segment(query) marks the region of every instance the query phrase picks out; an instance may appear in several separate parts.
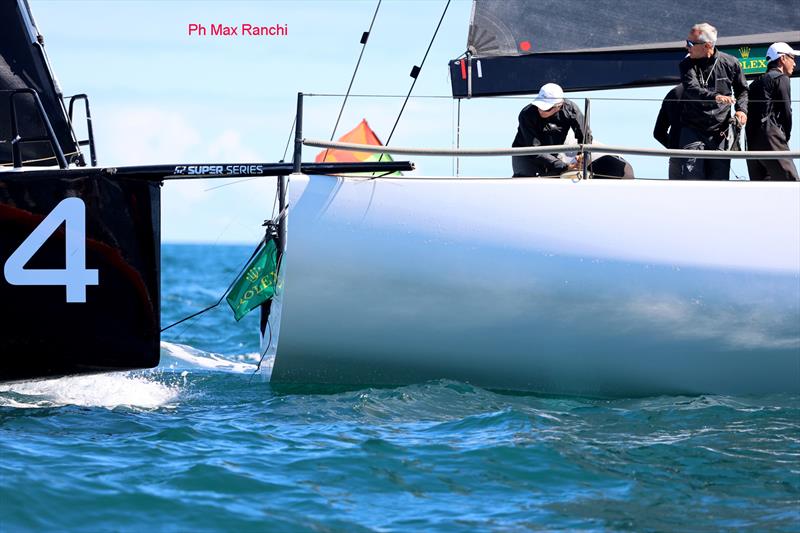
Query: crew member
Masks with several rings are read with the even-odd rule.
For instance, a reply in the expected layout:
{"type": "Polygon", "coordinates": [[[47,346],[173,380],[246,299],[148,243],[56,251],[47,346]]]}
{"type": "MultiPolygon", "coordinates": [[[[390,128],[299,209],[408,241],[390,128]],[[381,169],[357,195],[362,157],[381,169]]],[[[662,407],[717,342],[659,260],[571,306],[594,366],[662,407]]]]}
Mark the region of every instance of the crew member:
{"type": "MultiPolygon", "coordinates": [[[[564,98],[563,88],[554,83],[548,83],[542,86],[535,100],[520,112],[518,131],[512,145],[514,147],[522,147],[560,145],[564,144],[568,131],[572,130],[578,143],[589,142],[589,135],[584,126],[584,116],[574,102],[564,98]]],[[[533,176],[544,176],[557,177],[564,172],[578,169],[580,161],[567,162],[559,158],[557,153],[512,157],[514,177],[533,176]]]]}
{"type": "MultiPolygon", "coordinates": [[[[682,149],[701,150],[725,150],[728,130],[730,125],[730,106],[735,104],[735,117],[740,125],[746,125],[747,119],[748,89],[742,69],[735,58],[716,49],[717,29],[707,23],[699,23],[691,28],[686,43],[688,54],[680,63],[680,71],[684,94],[680,113],[681,121],[680,144],[682,149]]],[[[729,180],[730,159],[709,159],[687,158],[682,160],[682,179],[713,180],[729,180]]]]}
{"type": "MultiPolygon", "coordinates": [[[[681,149],[680,138],[681,127],[680,122],[681,100],[683,96],[683,85],[679,84],[669,91],[663,100],[654,128],[653,137],[667,149],[681,149]]],[[[682,159],[670,157],[669,160],[668,175],[669,179],[680,179],[682,159]]]]}
{"type": "MultiPolygon", "coordinates": [[[[789,150],[788,143],[792,127],[792,118],[790,86],[790,77],[795,67],[795,56],[800,55],[800,51],[794,50],[786,43],[780,42],[771,45],[767,51],[768,71],[750,85],[751,102],[750,107],[750,119],[746,128],[748,150],[783,151],[789,150]]],[[[772,160],[747,160],[749,177],[751,181],[772,180],[781,181],[800,180],[797,170],[791,159],[774,159],[772,160]]]]}

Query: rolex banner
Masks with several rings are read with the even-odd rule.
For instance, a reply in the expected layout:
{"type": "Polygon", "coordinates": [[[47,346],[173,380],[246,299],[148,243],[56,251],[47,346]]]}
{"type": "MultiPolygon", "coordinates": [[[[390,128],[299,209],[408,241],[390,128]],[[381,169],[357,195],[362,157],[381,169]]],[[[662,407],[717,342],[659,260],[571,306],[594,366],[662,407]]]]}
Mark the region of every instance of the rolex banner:
{"type": "Polygon", "coordinates": [[[745,75],[760,74],[767,71],[767,62],[766,54],[768,47],[765,46],[761,47],[739,46],[741,47],[720,47],[721,51],[733,56],[739,61],[742,71],[745,75]]]}
{"type": "Polygon", "coordinates": [[[269,240],[261,249],[250,262],[242,275],[232,287],[226,299],[234,313],[234,318],[238,321],[255,308],[273,296],[277,286],[277,248],[274,240],[269,240]]]}

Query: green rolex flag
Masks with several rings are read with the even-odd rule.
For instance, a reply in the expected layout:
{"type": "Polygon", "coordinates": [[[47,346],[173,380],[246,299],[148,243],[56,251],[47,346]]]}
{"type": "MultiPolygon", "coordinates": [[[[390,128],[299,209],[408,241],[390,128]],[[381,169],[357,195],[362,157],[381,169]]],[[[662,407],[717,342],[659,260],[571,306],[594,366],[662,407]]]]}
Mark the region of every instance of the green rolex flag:
{"type": "Polygon", "coordinates": [[[226,299],[234,313],[234,316],[237,322],[253,309],[274,296],[277,284],[277,248],[274,240],[270,240],[266,244],[251,261],[241,276],[232,287],[226,299]]]}

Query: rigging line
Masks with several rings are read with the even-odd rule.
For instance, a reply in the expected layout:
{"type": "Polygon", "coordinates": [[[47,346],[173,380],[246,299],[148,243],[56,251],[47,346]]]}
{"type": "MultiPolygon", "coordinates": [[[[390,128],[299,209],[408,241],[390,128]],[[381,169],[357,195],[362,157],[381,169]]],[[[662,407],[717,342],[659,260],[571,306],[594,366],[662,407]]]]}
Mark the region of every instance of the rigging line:
{"type": "MultiPolygon", "coordinates": [[[[250,382],[255,375],[255,374],[260,371],[263,361],[272,343],[273,336],[271,324],[268,317],[267,322],[267,328],[269,332],[269,336],[266,348],[262,354],[256,368],[250,378],[250,382]]],[[[278,281],[279,281],[277,272],[279,272],[282,265],[283,253],[280,253],[277,261],[276,270],[276,276],[275,280],[276,288],[277,293],[278,281]]],[[[286,208],[285,207],[279,216],[281,217],[285,215],[286,208]]],[[[263,302],[261,305],[264,306],[263,302]]]]}
{"type": "MultiPolygon", "coordinates": [[[[665,100],[662,98],[644,98],[622,97],[601,97],[591,96],[591,100],[614,101],[629,101],[634,102],[639,101],[646,102],[648,101],[661,102],[665,100]]],[[[348,98],[407,98],[407,95],[399,94],[391,94],[365,93],[363,94],[350,94],[348,98]]],[[[530,100],[536,96],[533,93],[529,95],[499,95],[475,97],[488,100],[495,99],[530,100]]],[[[419,99],[456,99],[453,95],[415,95],[410,98],[419,99]]],[[[342,97],[346,95],[339,93],[304,93],[304,97],[342,97]]],[[[708,103],[708,100],[698,100],[670,99],[666,101],[699,102],[703,102],[708,103]]],[[[747,100],[750,102],[785,101],[783,100],[747,100]]],[[[587,97],[571,97],[572,100],[583,100],[587,97]]],[[[793,103],[800,103],[800,99],[787,100],[793,103]]]]}
{"type": "Polygon", "coordinates": [[[248,384],[252,382],[253,377],[260,371],[263,361],[266,356],[267,352],[268,352],[272,342],[272,329],[271,325],[269,321],[267,321],[267,328],[269,331],[269,337],[267,345],[263,353],[262,353],[256,368],[251,375],[249,379],[248,384]]]}
{"type": "Polygon", "coordinates": [[[289,146],[290,146],[295,127],[296,126],[297,116],[295,115],[289,134],[283,155],[282,160],[281,158],[280,162],[284,162],[285,161],[289,146]]]}
{"type": "Polygon", "coordinates": [[[274,177],[272,176],[255,176],[253,177],[238,179],[234,181],[226,183],[206,189],[202,192],[207,192],[222,188],[233,185],[261,178],[268,177],[274,177]]]}
{"type": "Polygon", "coordinates": [[[163,332],[171,328],[205,313],[214,308],[220,305],[220,304],[250,263],[264,244],[266,240],[266,235],[258,244],[251,255],[244,264],[244,265],[217,301],[213,304],[203,309],[181,319],[161,329],[160,332],[163,332]]]}
{"type": "MultiPolygon", "coordinates": [[[[50,156],[37,159],[23,160],[22,164],[38,162],[46,161],[51,160],[55,160],[58,158],[55,156],[50,156]]],[[[62,154],[67,157],[80,154],[80,151],[74,151],[72,152],[62,154]]],[[[0,167],[8,167],[13,166],[13,162],[8,163],[0,163],[0,167]]],[[[7,142],[2,144],[8,144],[7,142]]]]}
{"type": "MultiPolygon", "coordinates": [[[[276,191],[274,197],[270,220],[275,220],[275,212],[276,210],[279,193],[276,189],[276,191]]],[[[279,175],[278,180],[279,180],[283,179],[279,175]]]]}
{"type": "MultiPolygon", "coordinates": [[[[405,98],[407,95],[399,94],[380,94],[376,93],[372,94],[368,93],[362,93],[358,94],[350,94],[349,98],[405,98]]],[[[342,97],[346,95],[339,93],[304,93],[304,97],[342,97]]],[[[418,95],[413,98],[442,99],[453,99],[453,95],[418,95]]]]}
{"type": "MultiPolygon", "coordinates": [[[[370,35],[380,7],[382,0],[378,0],[369,28],[366,33],[362,34],[361,45],[362,43],[362,48],[359,54],[357,62],[345,95],[343,100],[334,126],[330,138],[331,142],[333,140],[341,118],[352,87],[356,76],[370,35]]],[[[330,150],[326,148],[323,158],[323,163],[326,162],[330,150]]]]}
{"type": "MultiPolygon", "coordinates": [[[[385,144],[387,146],[389,144],[402,115],[423,67],[429,52],[436,37],[450,4],[451,0],[447,0],[445,7],[424,55],[419,67],[415,66],[412,70],[413,81],[406,96],[396,120],[393,126],[385,144]]],[[[380,162],[384,154],[382,153],[378,161],[380,162]]]]}

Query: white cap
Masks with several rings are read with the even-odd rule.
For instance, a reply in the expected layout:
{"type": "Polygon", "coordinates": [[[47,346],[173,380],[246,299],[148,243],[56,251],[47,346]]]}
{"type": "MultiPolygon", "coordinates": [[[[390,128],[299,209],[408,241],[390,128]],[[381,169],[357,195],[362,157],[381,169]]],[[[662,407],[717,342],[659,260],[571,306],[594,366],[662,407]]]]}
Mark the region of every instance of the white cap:
{"type": "Polygon", "coordinates": [[[532,103],[540,109],[546,111],[563,102],[564,94],[563,89],[558,85],[554,83],[548,83],[542,86],[536,98],[532,103]]]}
{"type": "Polygon", "coordinates": [[[767,51],[766,56],[769,62],[771,62],[777,59],[782,55],[789,54],[797,56],[800,55],[800,51],[792,49],[787,43],[783,42],[778,42],[773,44],[769,47],[767,51]]]}

